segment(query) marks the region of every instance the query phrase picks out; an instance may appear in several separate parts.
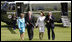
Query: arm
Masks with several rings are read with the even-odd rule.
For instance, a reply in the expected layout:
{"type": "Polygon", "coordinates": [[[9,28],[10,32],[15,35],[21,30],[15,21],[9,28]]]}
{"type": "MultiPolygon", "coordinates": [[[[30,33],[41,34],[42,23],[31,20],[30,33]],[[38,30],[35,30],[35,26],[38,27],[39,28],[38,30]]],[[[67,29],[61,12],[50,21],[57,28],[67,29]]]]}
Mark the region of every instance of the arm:
{"type": "Polygon", "coordinates": [[[28,25],[28,17],[26,15],[25,20],[25,24],[28,25]]]}
{"type": "Polygon", "coordinates": [[[38,25],[39,21],[38,23],[39,19],[38,17],[36,24],[36,28],[37,28],[39,24],[38,25]]]}
{"type": "Polygon", "coordinates": [[[33,25],[35,25],[35,17],[33,15],[33,25]]]}
{"type": "Polygon", "coordinates": [[[55,19],[53,15],[51,19],[53,21],[55,19]]]}
{"type": "Polygon", "coordinates": [[[20,23],[18,19],[17,18],[17,22],[19,30],[21,30],[20,25],[20,23]]]}
{"type": "Polygon", "coordinates": [[[25,22],[27,25],[27,17],[25,17],[25,22]]]}
{"type": "Polygon", "coordinates": [[[38,26],[38,23],[39,19],[37,19],[36,26],[38,26]]]}
{"type": "Polygon", "coordinates": [[[48,22],[48,18],[47,17],[49,16],[45,16],[45,20],[44,20],[47,24],[48,22]]]}
{"type": "Polygon", "coordinates": [[[49,20],[53,23],[55,18],[54,17],[53,15],[52,18],[49,20]]]}

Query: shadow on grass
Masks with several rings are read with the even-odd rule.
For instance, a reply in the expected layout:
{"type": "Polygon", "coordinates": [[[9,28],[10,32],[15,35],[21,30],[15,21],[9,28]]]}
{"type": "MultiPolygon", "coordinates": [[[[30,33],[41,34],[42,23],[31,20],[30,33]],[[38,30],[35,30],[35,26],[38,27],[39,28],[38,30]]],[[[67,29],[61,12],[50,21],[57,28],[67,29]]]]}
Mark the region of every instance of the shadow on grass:
{"type": "MultiPolygon", "coordinates": [[[[55,24],[54,23],[55,27],[67,28],[68,27],[64,27],[63,24],[55,24]]],[[[7,25],[1,25],[1,27],[13,28],[11,27],[13,26],[7,25]]],[[[16,24],[16,29],[18,29],[18,26],[16,24]]]]}
{"type": "Polygon", "coordinates": [[[7,41],[31,41],[27,38],[24,38],[24,40],[22,40],[19,38],[14,38],[7,41]]]}
{"type": "Polygon", "coordinates": [[[17,34],[13,29],[11,25],[1,25],[1,28],[5,27],[8,28],[9,31],[13,34],[17,34]]]}
{"type": "Polygon", "coordinates": [[[1,27],[11,27],[13,26],[7,25],[1,25],[1,27]]]}
{"type": "Polygon", "coordinates": [[[63,25],[61,24],[55,24],[55,27],[63,27],[63,25]]]}
{"type": "Polygon", "coordinates": [[[8,30],[13,34],[18,34],[12,29],[14,28],[8,27],[8,30]]]}
{"type": "MultiPolygon", "coordinates": [[[[14,28],[10,25],[1,25],[1,27],[7,27],[8,28],[9,27],[14,28]]],[[[18,29],[18,26],[16,24],[16,29],[18,29]]]]}

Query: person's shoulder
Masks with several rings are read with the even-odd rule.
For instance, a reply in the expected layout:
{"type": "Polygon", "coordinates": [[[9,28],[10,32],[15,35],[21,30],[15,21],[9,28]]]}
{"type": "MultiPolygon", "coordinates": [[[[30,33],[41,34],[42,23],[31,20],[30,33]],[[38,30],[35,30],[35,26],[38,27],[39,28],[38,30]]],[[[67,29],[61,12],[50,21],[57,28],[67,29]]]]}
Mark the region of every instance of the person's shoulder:
{"type": "Polygon", "coordinates": [[[17,18],[20,19],[20,17],[17,18]]]}
{"type": "Polygon", "coordinates": [[[48,16],[47,14],[46,16],[48,16]]]}
{"type": "Polygon", "coordinates": [[[44,16],[47,17],[48,17],[48,15],[44,16]]]}
{"type": "Polygon", "coordinates": [[[25,19],[24,17],[23,19],[25,19]]]}
{"type": "Polygon", "coordinates": [[[37,17],[40,18],[41,18],[41,16],[37,17]]]}
{"type": "Polygon", "coordinates": [[[43,17],[45,17],[44,15],[43,17]]]}
{"type": "Polygon", "coordinates": [[[18,21],[21,19],[18,17],[17,20],[18,21]]]}
{"type": "Polygon", "coordinates": [[[54,17],[54,15],[51,16],[54,17]]]}
{"type": "Polygon", "coordinates": [[[22,18],[18,17],[18,21],[19,20],[22,18]]]}
{"type": "Polygon", "coordinates": [[[42,16],[45,18],[46,18],[46,16],[42,16]]]}

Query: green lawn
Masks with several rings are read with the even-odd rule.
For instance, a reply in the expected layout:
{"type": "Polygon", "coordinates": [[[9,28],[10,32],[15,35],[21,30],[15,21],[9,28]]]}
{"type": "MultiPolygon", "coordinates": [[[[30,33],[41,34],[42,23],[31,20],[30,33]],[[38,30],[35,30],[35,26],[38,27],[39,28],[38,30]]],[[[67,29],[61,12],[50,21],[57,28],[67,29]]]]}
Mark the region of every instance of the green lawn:
{"type": "MultiPolygon", "coordinates": [[[[37,28],[34,29],[34,36],[32,41],[71,41],[71,27],[67,28],[69,27],[65,28],[61,26],[58,25],[63,25],[62,24],[56,23],[54,24],[57,25],[57,27],[56,25],[54,30],[55,32],[55,40],[52,40],[52,37],[51,40],[48,40],[47,31],[46,27],[45,30],[43,40],[39,40],[39,29],[37,28]]],[[[20,39],[19,30],[17,28],[16,30],[8,29],[11,27],[7,27],[7,25],[5,23],[1,22],[1,41],[22,41],[20,39]]],[[[24,41],[29,41],[28,34],[27,33],[27,29],[26,29],[24,37],[24,41]]]]}

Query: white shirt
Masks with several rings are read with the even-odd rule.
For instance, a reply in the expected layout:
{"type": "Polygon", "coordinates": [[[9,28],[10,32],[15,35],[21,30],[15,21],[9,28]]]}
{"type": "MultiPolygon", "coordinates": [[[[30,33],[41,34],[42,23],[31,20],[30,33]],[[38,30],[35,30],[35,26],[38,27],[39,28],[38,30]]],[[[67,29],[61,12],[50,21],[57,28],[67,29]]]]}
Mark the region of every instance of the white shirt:
{"type": "Polygon", "coordinates": [[[45,25],[44,22],[45,16],[40,16],[37,20],[36,27],[37,25],[40,26],[44,26],[45,25]]]}
{"type": "Polygon", "coordinates": [[[53,15],[50,15],[49,18],[52,19],[51,16],[53,15]]]}

